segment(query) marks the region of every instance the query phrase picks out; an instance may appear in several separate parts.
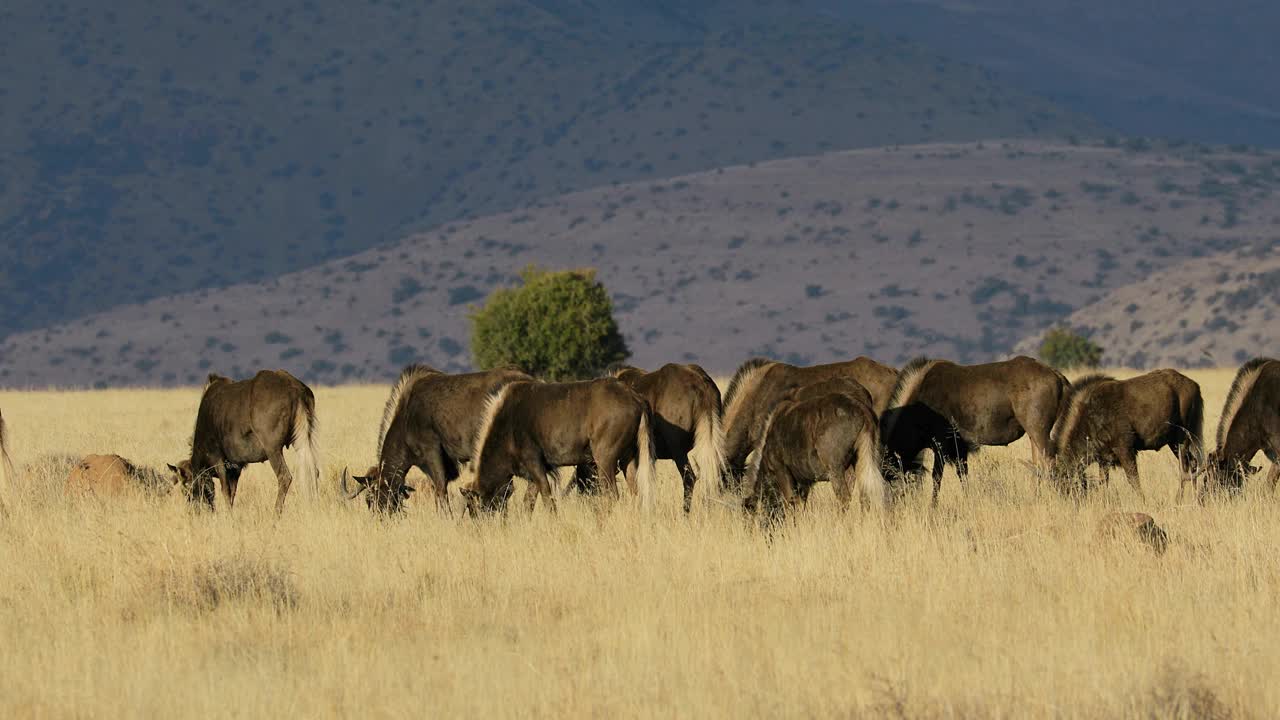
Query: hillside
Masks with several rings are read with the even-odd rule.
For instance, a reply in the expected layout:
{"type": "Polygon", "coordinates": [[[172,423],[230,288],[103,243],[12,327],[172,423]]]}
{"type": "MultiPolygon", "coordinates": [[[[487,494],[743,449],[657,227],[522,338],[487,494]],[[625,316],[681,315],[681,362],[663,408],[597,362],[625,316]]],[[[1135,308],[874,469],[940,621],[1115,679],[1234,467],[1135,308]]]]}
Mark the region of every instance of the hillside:
{"type": "MultiPolygon", "coordinates": [[[[1108,366],[1145,367],[1219,367],[1239,365],[1255,356],[1280,356],[1280,336],[1276,332],[1280,319],[1280,240],[1273,240],[1178,264],[1135,284],[1117,289],[1066,317],[1065,322],[1090,337],[1104,349],[1103,363],[1108,366]]],[[[1031,337],[1018,345],[1021,351],[1034,352],[1040,337],[1031,337]]]]}
{"type": "Polygon", "coordinates": [[[1243,143],[1280,147],[1280,87],[1272,80],[1280,70],[1280,55],[1274,52],[1274,34],[1280,23],[1280,5],[1262,0],[1225,0],[1208,4],[1197,0],[1167,0],[1156,5],[1146,0],[891,0],[800,0],[811,9],[821,9],[837,17],[854,18],[934,47],[950,56],[993,69],[1012,84],[1094,117],[1128,135],[1179,137],[1217,143],[1243,143]]]}
{"type": "Polygon", "coordinates": [[[203,288],[259,281],[359,252],[449,220],[486,215],[575,190],[843,148],[1000,136],[1058,136],[1097,128],[1043,101],[1004,89],[991,74],[851,23],[796,18],[707,24],[656,3],[499,0],[352,4],[326,0],[261,4],[47,3],[19,0],[0,9],[0,138],[0,334],[71,319],[117,305],[203,288]]]}
{"type": "MultiPolygon", "coordinates": [[[[894,363],[923,352],[973,362],[1004,355],[1019,341],[1116,290],[1194,259],[1270,240],[1280,219],[1280,156],[1209,151],[1203,148],[1073,146],[1029,142],[950,144],[828,153],[571,194],[508,213],[461,222],[269,282],[186,294],[113,309],[46,330],[13,335],[0,346],[0,383],[11,386],[198,383],[210,369],[239,376],[262,366],[281,366],[321,382],[385,379],[412,360],[457,370],[469,365],[467,307],[513,279],[524,265],[595,266],[614,295],[624,331],[641,366],[688,359],[725,373],[747,356],[763,354],[809,364],[863,353],[894,363]]],[[[1177,323],[1177,317],[1152,304],[1141,311],[1150,325],[1177,323]]]]}

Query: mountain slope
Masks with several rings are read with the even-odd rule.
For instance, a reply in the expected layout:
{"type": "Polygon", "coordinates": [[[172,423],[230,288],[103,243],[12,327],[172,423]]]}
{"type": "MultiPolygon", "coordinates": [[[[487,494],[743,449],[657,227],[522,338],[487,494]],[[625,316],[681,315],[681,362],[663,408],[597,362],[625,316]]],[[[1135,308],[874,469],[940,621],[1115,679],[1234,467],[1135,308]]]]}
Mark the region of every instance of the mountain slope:
{"type": "MultiPolygon", "coordinates": [[[[1162,367],[1217,367],[1238,365],[1255,356],[1280,356],[1280,241],[1272,240],[1176,265],[1130,286],[1120,288],[1066,317],[1065,322],[1095,340],[1104,350],[1104,365],[1141,368],[1162,367]]],[[[1034,353],[1040,338],[1036,335],[1018,344],[1021,351],[1034,353]]]]}
{"type": "Polygon", "coordinates": [[[1005,90],[988,74],[853,24],[792,20],[712,25],[658,3],[633,5],[511,0],[349,4],[326,0],[287,4],[40,3],[20,0],[0,10],[0,164],[0,332],[40,326],[113,306],[200,288],[258,281],[360,251],[447,220],[485,215],[574,190],[835,149],[996,135],[1057,135],[1096,129],[1045,102],[1005,90]]]}
{"type": "MultiPolygon", "coordinates": [[[[408,362],[423,361],[456,371],[469,365],[467,309],[531,262],[557,267],[594,266],[615,299],[622,328],[641,366],[688,359],[725,373],[746,357],[760,353],[807,364],[866,354],[897,364],[921,352],[971,362],[1003,356],[1020,340],[1113,291],[1192,259],[1269,240],[1280,220],[1280,155],[1207,152],[1198,148],[1088,147],[1025,142],[949,144],[829,153],[570,194],[511,212],[458,223],[265,283],[192,293],[110,310],[53,328],[14,335],[0,346],[0,383],[11,386],[197,383],[210,369],[239,376],[265,366],[282,366],[315,381],[331,382],[387,379],[408,362]]],[[[1151,322],[1177,322],[1152,307],[1151,322]]]]}

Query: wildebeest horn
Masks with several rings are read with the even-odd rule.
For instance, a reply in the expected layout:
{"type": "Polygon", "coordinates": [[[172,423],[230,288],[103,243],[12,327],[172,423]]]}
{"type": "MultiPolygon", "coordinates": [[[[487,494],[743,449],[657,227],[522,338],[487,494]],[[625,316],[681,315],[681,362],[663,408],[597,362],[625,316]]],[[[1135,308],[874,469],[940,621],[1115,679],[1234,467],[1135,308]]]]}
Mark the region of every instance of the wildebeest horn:
{"type": "Polygon", "coordinates": [[[359,495],[367,489],[367,485],[361,484],[355,492],[350,491],[349,486],[351,475],[348,467],[344,467],[341,480],[341,490],[348,500],[353,499],[359,495]]]}

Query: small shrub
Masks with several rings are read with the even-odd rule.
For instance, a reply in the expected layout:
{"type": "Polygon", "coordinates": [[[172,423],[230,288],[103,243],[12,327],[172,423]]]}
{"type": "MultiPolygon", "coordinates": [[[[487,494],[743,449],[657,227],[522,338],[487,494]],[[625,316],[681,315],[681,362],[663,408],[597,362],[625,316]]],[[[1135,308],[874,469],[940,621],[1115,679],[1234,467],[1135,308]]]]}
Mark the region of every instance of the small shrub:
{"type": "Polygon", "coordinates": [[[514,364],[536,375],[559,381],[592,376],[612,363],[625,361],[630,355],[613,316],[613,304],[603,285],[595,280],[595,271],[590,269],[553,272],[530,267],[521,274],[522,287],[496,290],[482,307],[471,312],[472,351],[476,365],[485,369],[514,364]]]}
{"type": "Polygon", "coordinates": [[[1039,351],[1042,360],[1052,366],[1061,369],[1086,368],[1095,368],[1099,366],[1103,353],[1102,348],[1083,335],[1065,326],[1059,326],[1048,331],[1045,335],[1039,351]]]}

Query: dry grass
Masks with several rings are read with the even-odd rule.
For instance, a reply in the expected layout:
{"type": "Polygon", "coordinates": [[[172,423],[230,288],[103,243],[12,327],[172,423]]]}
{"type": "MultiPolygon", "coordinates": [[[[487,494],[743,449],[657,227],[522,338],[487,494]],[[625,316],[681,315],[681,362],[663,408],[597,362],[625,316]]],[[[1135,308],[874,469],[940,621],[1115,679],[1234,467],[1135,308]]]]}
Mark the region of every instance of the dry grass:
{"type": "MultiPolygon", "coordinates": [[[[749,715],[907,717],[1265,717],[1280,709],[1280,626],[1272,618],[1280,587],[1280,523],[1271,496],[1254,485],[1241,501],[1176,507],[1174,462],[1168,453],[1142,459],[1150,502],[1142,507],[1120,480],[1078,506],[1038,489],[1021,467],[1025,444],[979,455],[972,484],[962,492],[949,472],[940,512],[929,513],[926,492],[908,496],[888,529],[861,513],[839,516],[828,488],[786,530],[765,537],[725,508],[704,506],[689,522],[679,516],[676,475],[664,467],[660,512],[646,519],[627,506],[599,513],[577,500],[564,501],[558,518],[543,512],[478,522],[438,516],[427,503],[398,521],[381,521],[326,494],[294,495],[278,522],[270,512],[275,483],[264,466],[247,472],[236,513],[192,514],[176,499],[108,501],[62,499],[48,453],[114,451],[148,465],[170,460],[184,449],[199,392],[0,393],[27,496],[0,529],[0,712],[7,716],[670,716],[749,715]],[[1148,511],[1170,532],[1170,550],[1159,558],[1135,542],[1100,540],[1094,530],[1098,518],[1116,508],[1148,511]]],[[[318,402],[328,463],[325,476],[369,462],[384,387],[320,389],[318,402]]],[[[1199,372],[1214,423],[1232,373],[1199,372]]]]}

